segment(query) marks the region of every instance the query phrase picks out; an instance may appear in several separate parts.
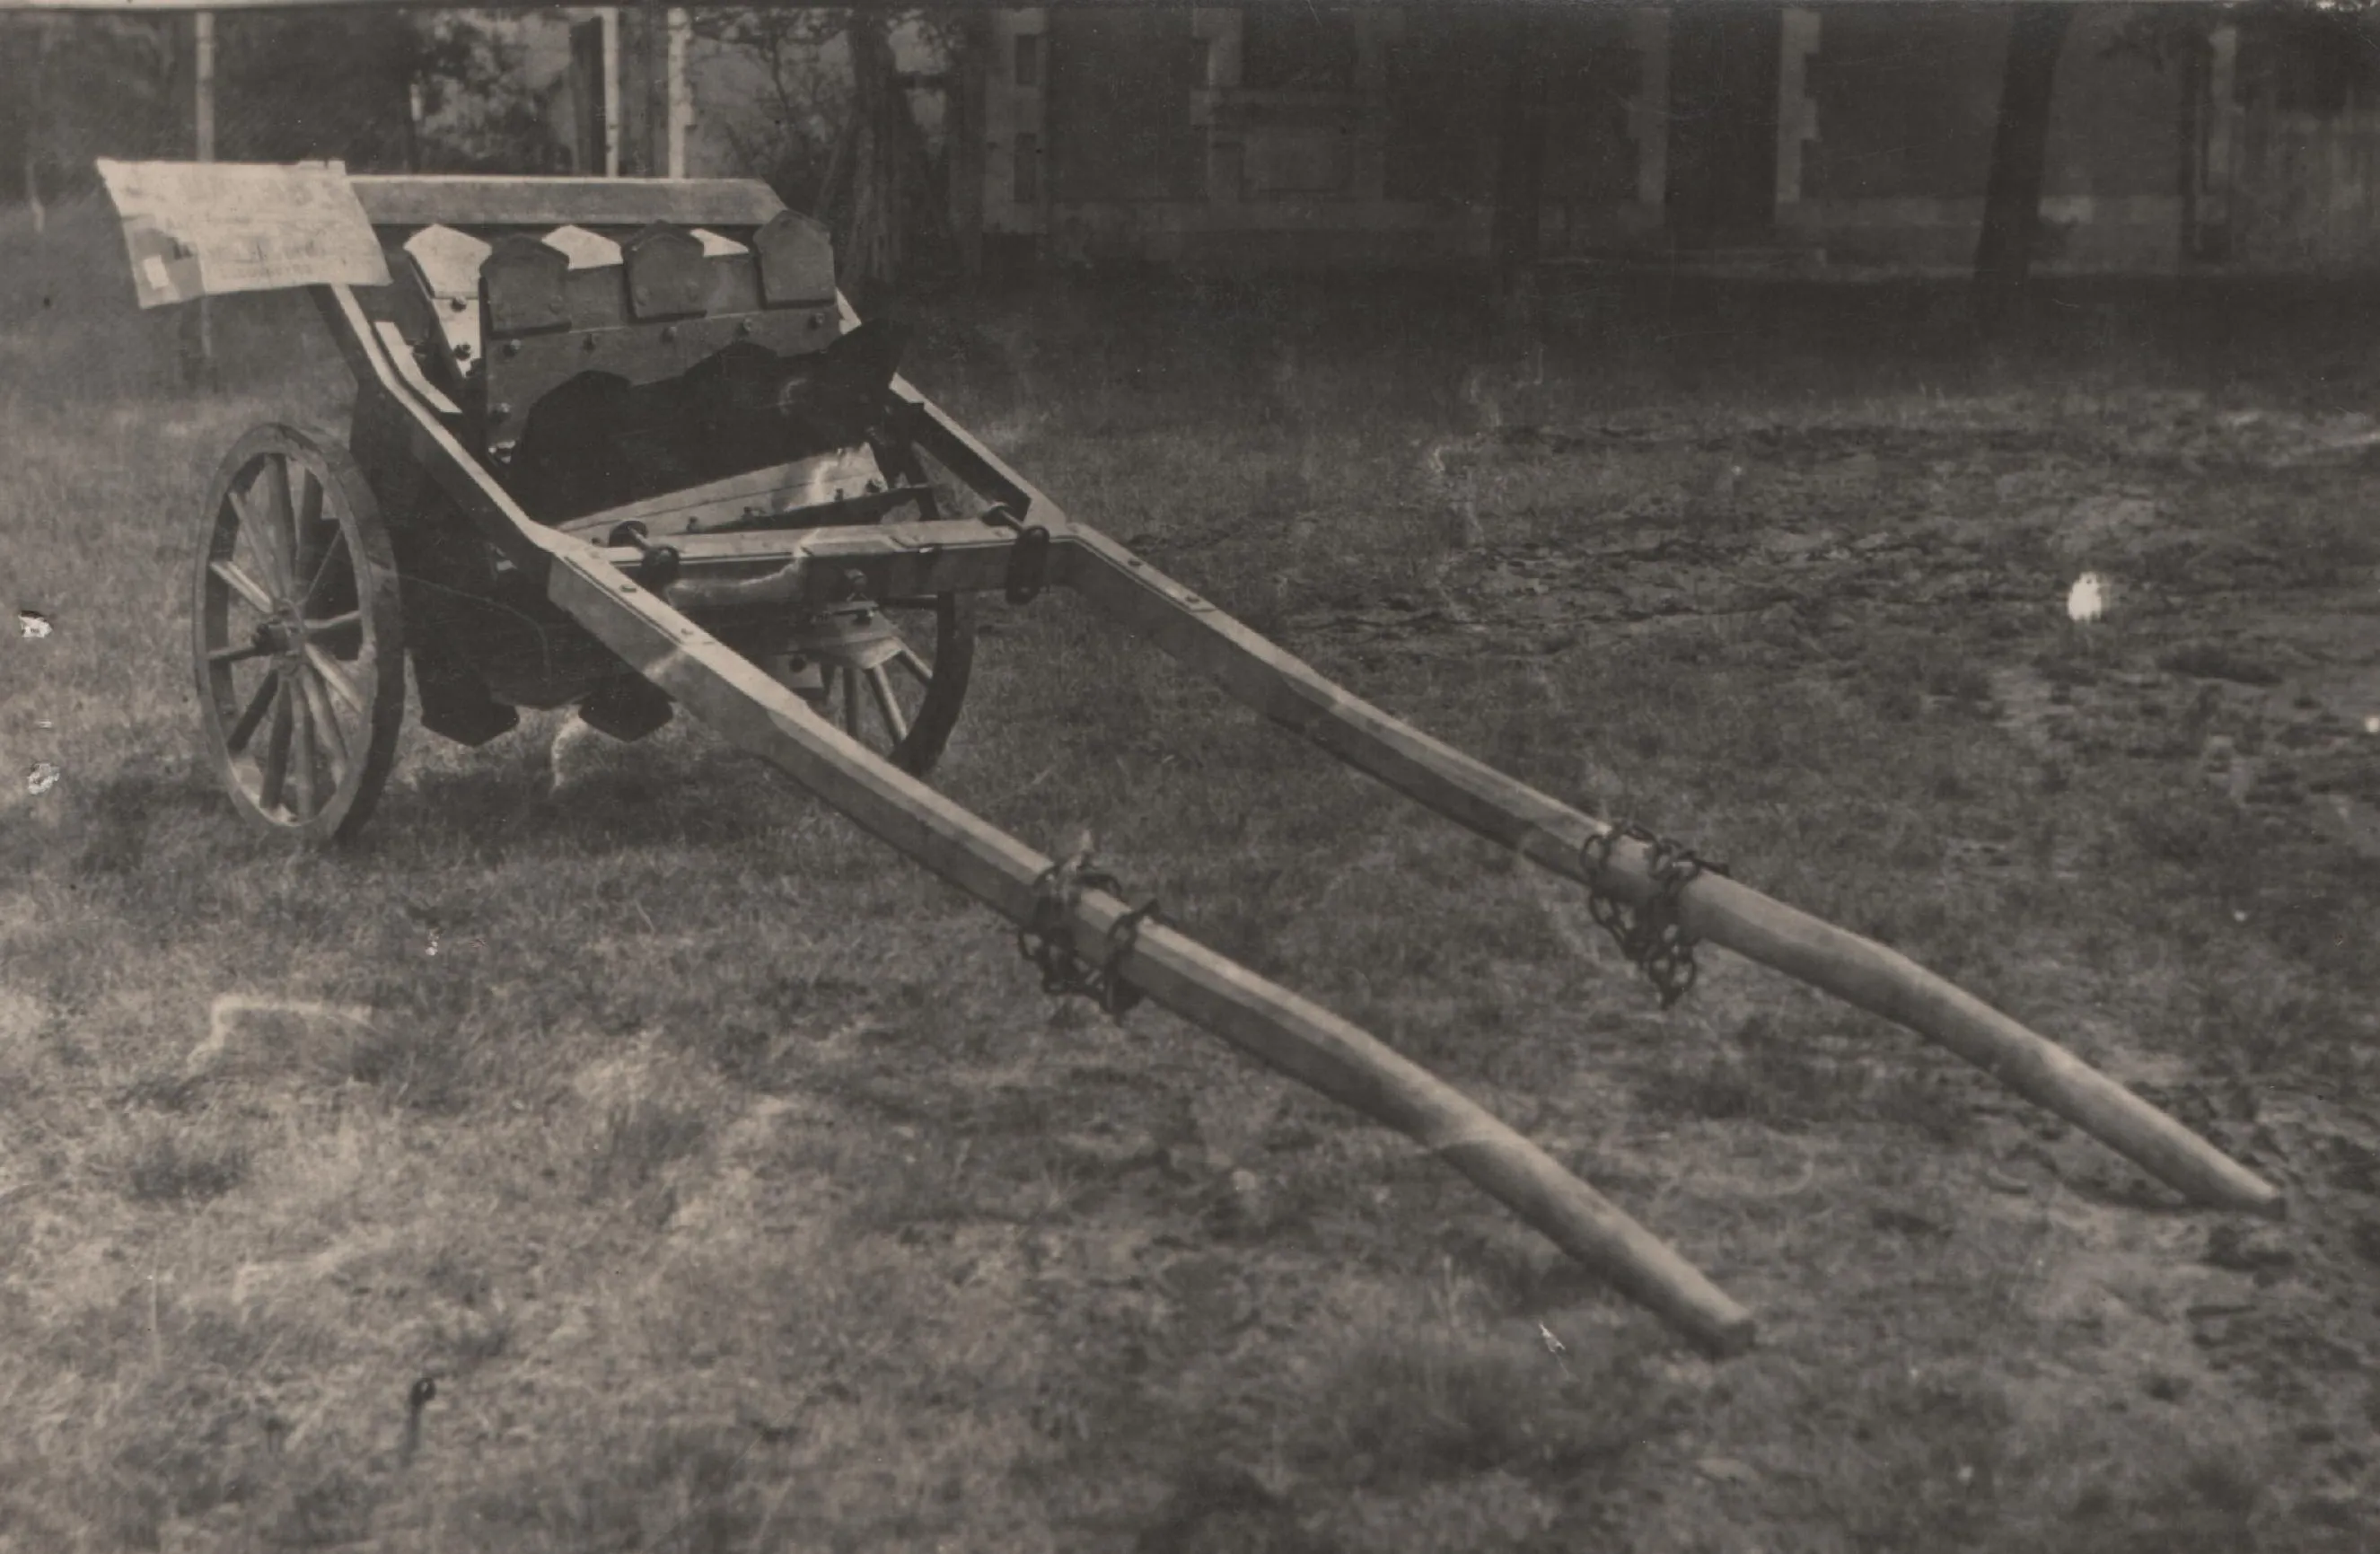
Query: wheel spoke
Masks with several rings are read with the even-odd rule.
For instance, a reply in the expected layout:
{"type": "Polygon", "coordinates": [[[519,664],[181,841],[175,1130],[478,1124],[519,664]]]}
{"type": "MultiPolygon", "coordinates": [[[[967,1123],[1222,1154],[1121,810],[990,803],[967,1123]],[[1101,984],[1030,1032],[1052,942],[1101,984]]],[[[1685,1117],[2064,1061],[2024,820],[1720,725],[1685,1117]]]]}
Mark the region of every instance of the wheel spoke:
{"type": "MultiPolygon", "coordinates": [[[[304,645],[303,652],[306,662],[334,695],[359,717],[367,717],[369,713],[368,700],[363,691],[350,677],[346,667],[326,651],[310,641],[304,645]]],[[[356,666],[361,668],[366,661],[358,660],[356,666]]]]}
{"type": "Polygon", "coordinates": [[[226,749],[236,756],[245,749],[257,726],[273,705],[281,677],[279,671],[275,669],[267,673],[226,736],[226,749]]]}
{"type": "Polygon", "coordinates": [[[892,743],[897,746],[908,737],[909,724],[901,710],[889,676],[880,665],[867,670],[868,685],[878,710],[892,735],[892,743]]]}
{"type": "Polygon", "coordinates": [[[290,677],[292,682],[294,748],[293,771],[295,779],[296,795],[293,812],[299,820],[310,819],[316,810],[316,746],[313,722],[302,693],[305,678],[303,670],[295,670],[290,677]]]}
{"type": "Polygon", "coordinates": [[[932,679],[932,669],[923,659],[905,643],[898,650],[895,661],[922,686],[929,686],[932,679]]]}
{"type": "Polygon", "coordinates": [[[209,562],[209,572],[227,587],[247,604],[260,614],[271,615],[276,613],[272,594],[229,559],[209,562]]]}
{"type": "MultiPolygon", "coordinates": [[[[300,599],[300,613],[311,606],[323,582],[330,574],[333,562],[346,545],[345,529],[334,529],[332,537],[313,566],[300,599]]],[[[319,491],[316,499],[319,507],[319,491]]]]}
{"type": "Polygon", "coordinates": [[[289,757],[292,731],[292,716],[285,675],[276,674],[273,681],[273,719],[264,758],[259,793],[259,807],[268,813],[280,807],[289,757]]]}
{"type": "MultiPolygon", "coordinates": [[[[243,550],[255,561],[258,571],[262,574],[269,585],[273,579],[272,561],[257,531],[257,524],[247,498],[234,484],[226,490],[225,505],[230,516],[233,535],[232,551],[235,557],[243,550]]],[[[223,514],[218,513],[218,527],[222,523],[223,514]]]]}
{"type": "Polygon", "coordinates": [[[324,498],[323,489],[311,468],[302,464],[293,463],[287,467],[292,479],[292,493],[298,530],[303,532],[318,525],[322,520],[324,498]]]}
{"type": "Polygon", "coordinates": [[[312,637],[318,637],[333,632],[360,626],[363,618],[361,611],[350,611],[338,615],[307,620],[305,624],[308,635],[312,637]]]}
{"type": "Polygon", "coordinates": [[[274,455],[266,462],[258,480],[263,489],[267,518],[266,533],[280,563],[285,592],[294,595],[300,570],[302,538],[297,528],[295,508],[290,497],[290,464],[285,455],[274,455]]]}
{"type": "Polygon", "coordinates": [[[226,665],[266,655],[271,650],[252,642],[212,650],[207,655],[208,662],[226,665]]]}
{"type": "Polygon", "coordinates": [[[241,538],[245,538],[266,577],[268,587],[276,594],[285,594],[290,589],[290,573],[281,548],[281,534],[268,516],[261,516],[251,492],[244,492],[235,485],[228,495],[238,515],[241,538]]]}
{"type": "Polygon", "coordinates": [[[350,759],[350,748],[344,725],[340,722],[331,698],[319,676],[309,668],[299,671],[298,680],[307,710],[316,731],[316,742],[328,767],[334,787],[344,781],[350,759]]]}
{"type": "MultiPolygon", "coordinates": [[[[302,462],[292,458],[280,464],[280,479],[274,489],[280,509],[287,514],[291,540],[292,580],[298,598],[305,599],[328,548],[326,544],[318,552],[314,529],[309,518],[305,493],[311,480],[302,462]]],[[[319,518],[320,502],[319,493],[314,501],[315,516],[319,518]]]]}

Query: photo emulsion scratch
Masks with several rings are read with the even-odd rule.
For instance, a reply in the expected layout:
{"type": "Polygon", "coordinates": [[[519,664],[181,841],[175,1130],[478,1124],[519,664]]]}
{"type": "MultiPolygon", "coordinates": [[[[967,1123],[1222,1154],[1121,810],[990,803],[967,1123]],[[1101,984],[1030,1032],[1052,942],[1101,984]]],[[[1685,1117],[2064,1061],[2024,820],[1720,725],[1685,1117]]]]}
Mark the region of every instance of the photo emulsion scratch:
{"type": "Polygon", "coordinates": [[[0,686],[0,1550],[813,1551],[2355,1550],[2380,1546],[2380,13],[2360,5],[1499,0],[456,8],[363,0],[0,0],[0,548],[16,612],[0,686]]]}

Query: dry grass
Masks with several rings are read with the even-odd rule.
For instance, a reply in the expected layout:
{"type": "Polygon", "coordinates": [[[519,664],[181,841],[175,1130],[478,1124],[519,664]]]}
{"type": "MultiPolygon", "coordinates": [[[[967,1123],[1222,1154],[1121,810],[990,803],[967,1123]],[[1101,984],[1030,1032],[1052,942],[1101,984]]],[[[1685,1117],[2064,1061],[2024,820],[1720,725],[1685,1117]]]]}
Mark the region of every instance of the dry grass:
{"type": "Polygon", "coordinates": [[[1038,844],[1092,825],[1110,866],[1199,936],[1360,1020],[1526,1127],[1764,1314],[1765,1346],[1726,1366],[1696,1360],[1430,1162],[1148,1010],[1122,1027],[1043,1001],[993,920],[696,730],[672,729],[547,796],[543,720],[476,754],[413,735],[372,830],[346,853],[294,856],[241,830],[195,760],[182,602],[192,493],[244,424],[274,414],[337,426],[338,377],[310,316],[268,300],[226,307],[225,389],[193,399],[171,387],[171,326],[134,315],[97,215],[69,212],[47,240],[0,228],[6,586],[58,629],[0,648],[6,767],[55,760],[65,781],[0,803],[0,1548],[1530,1550],[2346,1549],[2369,1542],[2380,1146],[2369,1123],[2372,862],[2307,829],[2313,805],[2233,804],[2192,766],[2213,737],[2350,791],[2352,746],[2304,746],[2288,698],[2344,658],[2280,625],[2346,610],[2353,468],[2254,472],[2157,439],[2228,407],[2286,404],[2263,380],[2225,383],[2205,416],[2148,393],[2188,353],[1978,363],[1794,322],[1675,314],[1505,363],[1452,287],[1062,287],[933,313],[917,374],[1066,502],[1366,693],[1537,783],[1701,842],[1761,886],[1900,945],[2136,1080],[2298,1191],[2292,1225],[2241,1234],[2178,1210],[2099,1152],[1909,1039],[1720,956],[1686,1006],[1660,1014],[1564,891],[1336,768],[1054,601],[993,614],[969,711],[938,783],[1038,844]],[[2061,621],[2063,505],[2100,490],[2147,491],[2204,544],[2143,556],[2139,624],[2083,641],[2061,621]],[[2248,662],[2284,673],[2275,701],[2192,679],[2248,662]],[[220,995],[261,1001],[206,1041],[220,995]]]}

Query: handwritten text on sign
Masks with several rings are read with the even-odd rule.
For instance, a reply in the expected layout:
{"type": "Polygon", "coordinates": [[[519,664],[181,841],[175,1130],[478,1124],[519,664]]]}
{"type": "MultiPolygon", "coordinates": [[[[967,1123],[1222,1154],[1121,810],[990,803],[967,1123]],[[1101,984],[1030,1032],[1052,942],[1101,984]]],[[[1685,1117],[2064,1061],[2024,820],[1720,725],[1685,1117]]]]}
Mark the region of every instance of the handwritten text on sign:
{"type": "Polygon", "coordinates": [[[102,159],[97,165],[122,221],[140,307],[148,308],[206,295],[334,283],[380,286],[390,281],[381,248],[340,164],[296,166],[175,163],[118,163],[102,159]]]}

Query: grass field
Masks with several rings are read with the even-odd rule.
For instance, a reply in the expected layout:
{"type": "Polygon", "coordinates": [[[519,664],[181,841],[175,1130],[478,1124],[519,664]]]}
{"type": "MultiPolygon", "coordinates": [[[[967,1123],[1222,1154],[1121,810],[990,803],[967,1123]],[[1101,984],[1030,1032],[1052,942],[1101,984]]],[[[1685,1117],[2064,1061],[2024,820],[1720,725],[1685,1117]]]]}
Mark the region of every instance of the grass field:
{"type": "Polygon", "coordinates": [[[552,759],[556,714],[474,753],[413,732],[370,831],[338,854],[295,855],[242,828],[198,759],[185,601],[195,500],[221,450],[255,419],[342,425],[344,381],[309,313],[254,298],[225,305],[220,391],[177,390],[171,319],[139,315],[100,212],[0,234],[0,578],[54,627],[0,646],[0,1549],[1492,1551],[2352,1550],[2380,1540],[2380,1109],[2369,1098],[2380,1018],[2380,526],[2357,337],[2313,311],[2228,341],[2088,297],[2048,310],[2055,332],[1990,360],[1911,340],[1923,298],[1852,315],[1801,299],[1574,295],[1544,349],[1498,349],[1456,286],[1087,283],[923,310],[914,376],[1060,498],[1339,679],[1548,791],[1692,840],[1762,889],[1896,944],[2111,1070],[2291,1190],[2280,1225],[2189,1212],[2104,1152],[1912,1038],[1722,953],[1669,1014],[1599,938],[1580,895],[1332,765],[1053,599],[991,611],[970,705],[936,783],[1040,847],[1091,826],[1107,864],[1193,934],[1371,1027],[1547,1146],[1760,1313],[1763,1344],[1737,1361],[1701,1360],[1428,1159],[1149,1008],[1120,1024],[1043,998],[997,921],[695,727],[552,759]],[[2083,569],[2108,580],[2108,618],[2078,627],[2062,603],[2083,569]]]}

